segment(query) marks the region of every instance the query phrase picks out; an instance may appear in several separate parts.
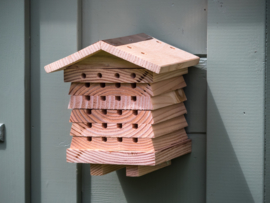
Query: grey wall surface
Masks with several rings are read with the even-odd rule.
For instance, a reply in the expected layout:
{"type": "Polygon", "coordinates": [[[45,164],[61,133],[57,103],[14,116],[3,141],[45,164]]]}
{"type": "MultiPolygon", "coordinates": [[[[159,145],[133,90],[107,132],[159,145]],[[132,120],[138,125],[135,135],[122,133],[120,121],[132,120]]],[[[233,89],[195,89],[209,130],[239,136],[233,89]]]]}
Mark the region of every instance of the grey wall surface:
{"type": "Polygon", "coordinates": [[[28,1],[20,0],[12,0],[8,1],[1,1],[0,4],[0,62],[0,123],[4,123],[6,133],[5,142],[0,144],[0,202],[7,203],[15,203],[19,202],[23,203],[28,202],[30,195],[29,189],[30,175],[29,177],[30,172],[29,168],[30,164],[29,155],[29,133],[28,129],[29,123],[29,111],[28,107],[29,89],[28,76],[29,78],[29,36],[28,1]]]}
{"type": "Polygon", "coordinates": [[[266,67],[266,71],[265,76],[266,74],[265,81],[265,161],[264,168],[265,166],[264,176],[265,180],[264,185],[264,193],[265,191],[264,197],[264,201],[266,202],[270,202],[270,44],[269,42],[270,38],[269,34],[270,30],[270,9],[269,11],[270,5],[270,1],[266,1],[266,12],[267,10],[266,17],[266,67]]]}
{"type": "MultiPolygon", "coordinates": [[[[89,203],[124,202],[133,203],[142,202],[191,203],[201,203],[205,202],[206,178],[205,179],[206,167],[205,149],[206,135],[206,71],[193,67],[189,69],[189,74],[184,77],[187,83],[185,90],[188,100],[185,104],[188,110],[187,119],[189,126],[186,130],[193,142],[192,154],[174,159],[171,166],[139,178],[129,178],[125,176],[125,171],[123,170],[106,175],[102,177],[90,177],[90,168],[88,164],[82,164],[82,203],[89,203]]],[[[152,0],[142,1],[122,1],[116,0],[110,1],[82,0],[82,45],[85,47],[99,40],[129,35],[144,32],[166,42],[195,54],[206,54],[206,17],[207,1],[203,0],[181,1],[176,2],[170,1],[156,1],[152,0]]]]}
{"type": "Polygon", "coordinates": [[[263,202],[264,184],[264,108],[265,54],[264,50],[265,44],[265,0],[229,0],[227,1],[208,1],[208,24],[207,28],[208,36],[208,42],[207,46],[208,52],[207,79],[208,83],[207,130],[207,203],[216,203],[263,202]]]}
{"type": "Polygon", "coordinates": [[[71,142],[69,117],[71,112],[67,108],[69,100],[69,84],[63,82],[63,72],[58,72],[51,74],[47,74],[44,69],[44,66],[77,51],[77,1],[71,0],[37,0],[31,2],[31,84],[31,154],[31,167],[32,173],[31,185],[32,203],[57,203],[59,202],[72,203],[76,202],[77,194],[76,164],[72,164],[66,163],[66,148],[68,148],[71,142]]]}

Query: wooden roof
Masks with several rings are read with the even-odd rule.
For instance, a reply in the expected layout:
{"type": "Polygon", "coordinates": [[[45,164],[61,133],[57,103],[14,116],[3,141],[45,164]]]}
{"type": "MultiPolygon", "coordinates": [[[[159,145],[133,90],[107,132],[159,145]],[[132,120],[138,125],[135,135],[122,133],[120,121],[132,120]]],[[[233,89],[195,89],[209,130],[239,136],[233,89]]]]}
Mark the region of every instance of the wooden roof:
{"type": "Polygon", "coordinates": [[[192,66],[197,65],[199,61],[199,57],[177,48],[170,45],[143,33],[129,36],[105,40],[99,41],[77,52],[57,61],[45,66],[45,71],[48,73],[56,71],[63,70],[67,68],[71,65],[76,63],[92,55],[101,50],[109,53],[120,58],[142,67],[147,69],[156,73],[161,73],[175,70],[192,66]]]}

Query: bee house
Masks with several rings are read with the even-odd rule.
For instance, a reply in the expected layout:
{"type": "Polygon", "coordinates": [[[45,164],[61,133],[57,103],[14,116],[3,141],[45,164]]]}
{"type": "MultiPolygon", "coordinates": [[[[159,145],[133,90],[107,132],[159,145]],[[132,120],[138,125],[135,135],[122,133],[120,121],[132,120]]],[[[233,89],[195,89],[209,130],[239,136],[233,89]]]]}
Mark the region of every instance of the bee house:
{"type": "Polygon", "coordinates": [[[187,136],[185,129],[188,125],[184,116],[187,112],[183,102],[187,100],[183,89],[186,85],[183,75],[188,73],[188,67],[197,65],[200,58],[145,34],[138,34],[130,36],[99,41],[67,57],[45,66],[46,73],[64,70],[64,82],[71,82],[69,93],[70,97],[68,108],[72,110],[70,118],[72,142],[66,153],[67,162],[78,163],[90,163],[91,175],[103,175],[122,168],[126,168],[126,175],[134,177],[140,176],[170,165],[173,159],[191,152],[191,141],[187,136]]]}

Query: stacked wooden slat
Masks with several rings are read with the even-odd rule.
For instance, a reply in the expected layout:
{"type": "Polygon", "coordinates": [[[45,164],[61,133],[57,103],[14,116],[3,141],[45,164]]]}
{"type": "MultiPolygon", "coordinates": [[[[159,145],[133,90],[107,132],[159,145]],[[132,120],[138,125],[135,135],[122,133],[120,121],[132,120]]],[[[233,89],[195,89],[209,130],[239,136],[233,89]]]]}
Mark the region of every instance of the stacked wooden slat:
{"type": "Polygon", "coordinates": [[[198,63],[199,58],[191,54],[163,42],[145,34],[139,34],[130,36],[100,41],[89,46],[67,57],[45,66],[45,71],[50,72],[64,70],[64,82],[71,82],[69,107],[72,111],[70,118],[72,125],[70,133],[72,137],[71,147],[67,150],[67,161],[74,163],[91,163],[91,175],[103,175],[126,167],[126,176],[137,177],[170,165],[172,159],[191,152],[191,142],[188,138],[184,128],[188,125],[184,116],[187,112],[183,102],[187,100],[183,89],[186,85],[182,75],[188,73],[188,67],[198,63]]]}
{"type": "Polygon", "coordinates": [[[166,166],[170,165],[170,160],[177,157],[185,154],[191,152],[191,142],[188,138],[184,129],[187,125],[185,117],[186,109],[183,103],[186,99],[183,89],[186,85],[182,75],[187,72],[187,69],[174,70],[175,74],[166,73],[157,75],[144,69],[125,68],[103,69],[88,69],[78,64],[75,68],[70,68],[64,71],[64,80],[67,82],[72,82],[69,93],[71,97],[69,107],[72,111],[70,119],[72,125],[70,134],[73,136],[71,145],[67,152],[67,161],[78,163],[91,163],[91,175],[102,175],[121,168],[126,167],[127,176],[140,176],[166,166]]]}

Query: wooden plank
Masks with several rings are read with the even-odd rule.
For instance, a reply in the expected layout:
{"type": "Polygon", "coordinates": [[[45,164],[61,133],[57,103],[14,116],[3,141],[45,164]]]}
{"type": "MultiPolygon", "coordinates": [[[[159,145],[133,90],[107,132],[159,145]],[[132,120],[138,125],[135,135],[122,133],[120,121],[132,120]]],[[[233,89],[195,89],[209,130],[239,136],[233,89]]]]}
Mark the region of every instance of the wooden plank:
{"type": "Polygon", "coordinates": [[[97,123],[90,124],[82,123],[73,123],[71,128],[70,135],[74,136],[97,137],[118,137],[141,138],[152,138],[157,137],[179,130],[188,126],[188,125],[184,116],[180,116],[157,124],[152,125],[148,124],[129,124],[123,123],[125,124],[97,123]]]}
{"type": "Polygon", "coordinates": [[[134,69],[123,69],[125,68],[119,69],[105,69],[83,68],[80,67],[76,68],[69,68],[64,70],[64,82],[81,82],[104,83],[152,83],[157,82],[178,76],[180,76],[188,73],[188,69],[186,68],[165,73],[157,74],[148,70],[142,68],[134,69]]]}
{"type": "Polygon", "coordinates": [[[74,163],[81,163],[104,164],[128,165],[151,165],[153,166],[186,154],[191,152],[191,139],[181,143],[175,143],[175,145],[165,149],[155,152],[148,152],[114,151],[92,150],[85,149],[84,150],[68,148],[66,152],[67,152],[66,156],[67,162],[74,163]]]}
{"type": "Polygon", "coordinates": [[[131,177],[139,177],[155,171],[160,169],[171,165],[171,161],[167,161],[167,162],[162,163],[155,166],[126,166],[126,176],[131,177]]]}
{"type": "Polygon", "coordinates": [[[141,138],[131,138],[119,137],[121,138],[113,137],[73,137],[70,148],[83,150],[84,149],[100,150],[107,151],[157,151],[165,148],[169,146],[173,146],[175,143],[183,141],[188,139],[188,138],[184,129],[176,131],[156,138],[151,139],[141,138]]]}
{"type": "Polygon", "coordinates": [[[139,96],[71,96],[68,108],[71,109],[79,108],[80,109],[113,109],[124,110],[128,109],[141,110],[153,110],[180,103],[187,100],[183,89],[177,90],[153,97],[139,96]]]}
{"type": "Polygon", "coordinates": [[[216,1],[208,1],[208,37],[207,58],[207,129],[207,195],[206,202],[227,202],[234,203],[245,202],[249,203],[258,202],[265,202],[264,197],[264,176],[265,170],[264,165],[265,157],[264,153],[265,143],[265,72],[266,68],[265,63],[265,50],[266,19],[265,13],[266,9],[265,0],[246,0],[243,8],[243,1],[228,0],[222,4],[216,1]]]}
{"type": "Polygon", "coordinates": [[[186,87],[186,84],[184,80],[183,76],[179,76],[158,82],[149,84],[145,83],[89,83],[79,83],[75,82],[71,83],[71,86],[69,91],[69,95],[80,95],[101,96],[107,96],[111,95],[118,96],[156,96],[168,92],[186,87]]]}
{"type": "Polygon", "coordinates": [[[114,171],[116,171],[120,169],[125,168],[125,166],[121,165],[116,165],[100,164],[90,164],[90,172],[91,176],[100,176],[105,175],[114,171]]]}
{"type": "Polygon", "coordinates": [[[86,68],[103,69],[116,68],[138,68],[142,68],[139,66],[134,64],[120,58],[101,50],[90,56],[68,67],[69,68],[79,68],[77,67],[86,68]]]}
{"type": "Polygon", "coordinates": [[[142,34],[133,35],[115,39],[100,41],[81,50],[69,56],[59,60],[46,66],[45,67],[46,72],[58,71],[66,68],[66,67],[78,62],[89,56],[93,55],[97,51],[103,50],[111,54],[144,68],[153,72],[158,73],[170,72],[178,69],[182,69],[186,68],[190,66],[197,65],[199,61],[199,57],[165,43],[152,37],[142,33],[142,34]],[[141,41],[136,41],[135,38],[138,39],[138,35],[141,41]],[[119,40],[122,41],[120,46],[119,44],[119,40]],[[122,43],[124,39],[125,43],[122,43]],[[116,44],[115,41],[118,41],[116,44]],[[143,40],[141,36],[143,36],[143,40]]]}
{"type": "Polygon", "coordinates": [[[137,110],[108,110],[86,109],[73,109],[71,113],[70,120],[68,121],[75,123],[119,123],[150,124],[154,124],[174,118],[183,115],[187,113],[184,103],[178,103],[180,104],[170,105],[170,106],[151,111],[137,110]]]}

